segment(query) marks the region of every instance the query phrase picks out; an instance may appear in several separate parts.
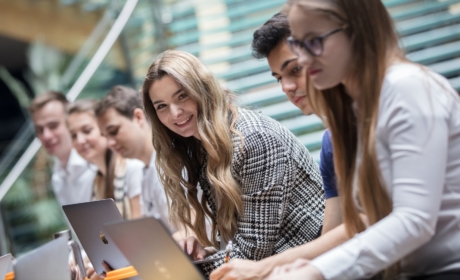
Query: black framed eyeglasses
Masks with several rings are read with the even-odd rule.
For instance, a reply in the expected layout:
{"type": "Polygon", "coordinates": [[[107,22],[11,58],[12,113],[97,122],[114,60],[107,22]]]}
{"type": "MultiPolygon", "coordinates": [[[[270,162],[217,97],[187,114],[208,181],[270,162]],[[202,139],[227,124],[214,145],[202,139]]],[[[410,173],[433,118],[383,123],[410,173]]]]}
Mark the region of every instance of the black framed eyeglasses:
{"type": "Polygon", "coordinates": [[[320,36],[309,39],[305,39],[302,41],[297,40],[291,36],[286,40],[289,46],[293,53],[299,56],[306,50],[311,55],[316,57],[321,56],[324,50],[323,43],[324,39],[334,34],[344,30],[349,27],[346,25],[320,36]]]}

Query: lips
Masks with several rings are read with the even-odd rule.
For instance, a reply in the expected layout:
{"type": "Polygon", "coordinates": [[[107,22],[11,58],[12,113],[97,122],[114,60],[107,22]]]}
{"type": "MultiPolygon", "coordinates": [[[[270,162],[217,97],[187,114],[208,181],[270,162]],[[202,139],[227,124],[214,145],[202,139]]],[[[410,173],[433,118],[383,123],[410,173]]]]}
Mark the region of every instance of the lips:
{"type": "Polygon", "coordinates": [[[296,104],[303,100],[305,97],[306,96],[300,96],[295,98],[294,99],[294,103],[296,104]]]}
{"type": "Polygon", "coordinates": [[[309,76],[313,76],[319,73],[320,72],[322,71],[319,69],[309,69],[307,73],[308,73],[309,76]]]}
{"type": "Polygon", "coordinates": [[[180,127],[184,126],[185,125],[192,119],[193,115],[184,120],[180,122],[177,122],[174,124],[180,127]]]}

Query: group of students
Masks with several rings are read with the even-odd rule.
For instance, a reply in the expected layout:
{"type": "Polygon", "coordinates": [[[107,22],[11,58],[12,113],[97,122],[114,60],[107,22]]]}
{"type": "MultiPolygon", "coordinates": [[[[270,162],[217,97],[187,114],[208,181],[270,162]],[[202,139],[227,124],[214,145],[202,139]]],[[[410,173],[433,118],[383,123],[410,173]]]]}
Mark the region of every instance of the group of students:
{"type": "Polygon", "coordinates": [[[66,204],[109,197],[114,198],[126,218],[147,215],[159,217],[187,238],[178,243],[194,259],[224,257],[226,244],[232,240],[231,262],[224,265],[222,260],[200,265],[209,279],[363,279],[375,277],[382,279],[460,279],[460,97],[445,78],[420,65],[408,61],[400,48],[391,18],[380,0],[288,0],[281,13],[275,15],[254,33],[252,47],[255,58],[266,58],[273,74],[290,100],[306,114],[315,113],[328,128],[323,139],[320,169],[300,141],[278,122],[258,113],[235,105],[233,96],[195,56],[184,52],[171,50],[163,53],[149,67],[139,96],[134,90],[118,86],[99,102],[79,101],[66,106],[65,98],[44,102],[38,96],[31,108],[38,136],[49,153],[57,157],[52,184],[60,202],[66,204]],[[53,117],[42,118],[47,108],[53,117]]]}

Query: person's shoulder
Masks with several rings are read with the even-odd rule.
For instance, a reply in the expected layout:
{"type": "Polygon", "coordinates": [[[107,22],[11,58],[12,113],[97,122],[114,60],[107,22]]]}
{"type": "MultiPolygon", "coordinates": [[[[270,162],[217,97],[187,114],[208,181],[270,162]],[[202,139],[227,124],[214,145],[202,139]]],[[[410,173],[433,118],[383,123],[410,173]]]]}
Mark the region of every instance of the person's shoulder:
{"type": "Polygon", "coordinates": [[[286,129],[278,122],[275,120],[258,112],[251,110],[240,108],[238,108],[238,116],[234,128],[244,137],[248,137],[252,135],[280,135],[284,133],[286,129]]]}
{"type": "Polygon", "coordinates": [[[144,168],[145,164],[141,161],[137,159],[125,159],[126,165],[126,169],[129,170],[142,170],[144,168]]]}
{"type": "Polygon", "coordinates": [[[444,106],[449,103],[449,96],[453,95],[449,92],[455,92],[446,78],[421,65],[407,62],[395,64],[388,68],[383,82],[380,103],[381,110],[386,111],[386,109],[403,104],[406,108],[417,107],[422,108],[436,104],[444,106]],[[443,92],[447,94],[439,94],[433,95],[434,92],[439,93],[443,92]]]}
{"type": "Polygon", "coordinates": [[[329,129],[326,129],[324,132],[322,140],[323,146],[331,146],[331,133],[329,129]]]}
{"type": "MultiPolygon", "coordinates": [[[[405,89],[412,88],[416,89],[421,88],[427,90],[434,87],[440,87],[445,89],[446,91],[452,89],[447,79],[428,68],[422,65],[408,62],[404,63],[400,63],[394,64],[387,69],[383,83],[383,92],[389,92],[393,89],[405,89]]],[[[396,93],[400,91],[392,91],[396,93]]]]}

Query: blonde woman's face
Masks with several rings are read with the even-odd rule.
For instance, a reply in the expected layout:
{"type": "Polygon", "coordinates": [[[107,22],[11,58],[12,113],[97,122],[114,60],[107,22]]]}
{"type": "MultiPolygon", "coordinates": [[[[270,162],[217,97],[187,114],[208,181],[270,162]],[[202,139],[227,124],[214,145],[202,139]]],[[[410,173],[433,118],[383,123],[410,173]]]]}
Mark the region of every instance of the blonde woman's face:
{"type": "Polygon", "coordinates": [[[336,86],[346,80],[348,76],[352,57],[351,42],[339,23],[324,15],[316,12],[309,11],[297,5],[293,5],[289,11],[288,18],[293,38],[301,43],[300,51],[297,52],[299,64],[306,68],[306,73],[315,88],[319,90],[325,90],[336,86]],[[304,42],[314,45],[318,48],[318,38],[336,30],[338,31],[322,39],[322,53],[317,56],[311,55],[303,46],[304,42]]]}
{"type": "Polygon", "coordinates": [[[94,116],[88,113],[83,112],[81,113],[74,113],[68,116],[67,122],[71,136],[73,146],[82,157],[86,160],[90,162],[94,163],[97,158],[105,155],[107,147],[107,142],[106,138],[102,136],[95,118],[94,116]]]}
{"type": "Polygon", "coordinates": [[[164,125],[173,132],[183,137],[190,137],[192,136],[200,140],[197,124],[197,104],[180,86],[174,79],[167,75],[160,80],[155,82],[154,82],[150,88],[149,93],[150,98],[157,115],[162,124],[164,125]]]}

